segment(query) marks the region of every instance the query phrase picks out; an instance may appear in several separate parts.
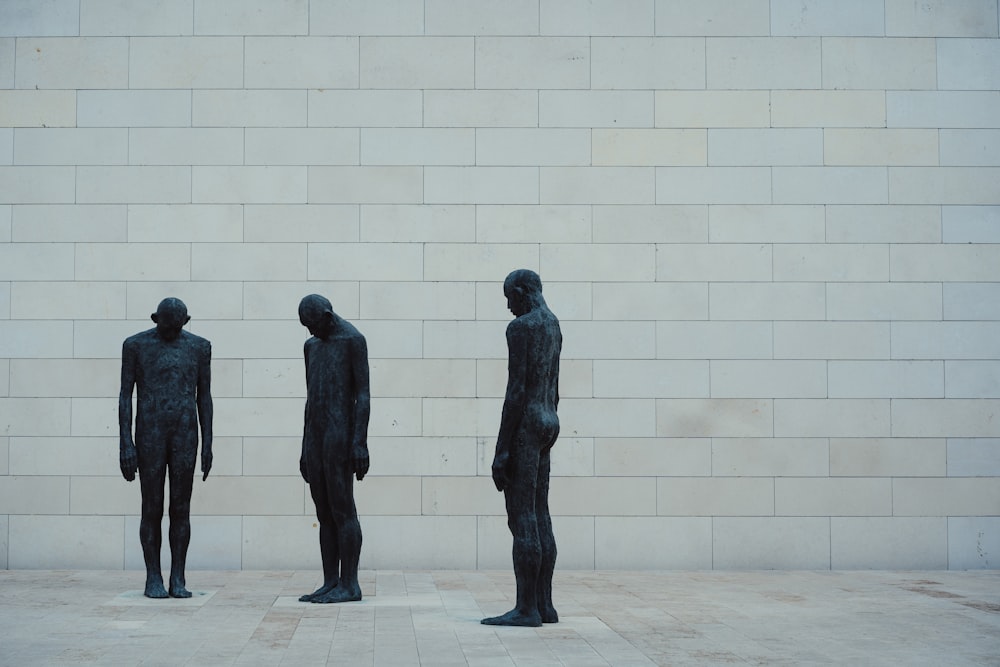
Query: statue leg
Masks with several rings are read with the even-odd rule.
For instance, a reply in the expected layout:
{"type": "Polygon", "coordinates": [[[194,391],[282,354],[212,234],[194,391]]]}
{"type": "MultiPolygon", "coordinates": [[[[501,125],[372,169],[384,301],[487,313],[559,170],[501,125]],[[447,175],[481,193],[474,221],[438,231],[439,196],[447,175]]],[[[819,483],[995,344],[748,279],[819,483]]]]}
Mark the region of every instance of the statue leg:
{"type": "Polygon", "coordinates": [[[160,553],[162,538],[161,526],[163,514],[166,465],[164,451],[158,451],[152,447],[137,433],[137,448],[139,460],[139,474],[141,494],[141,515],[139,529],[139,536],[146,568],[146,578],[144,594],[151,598],[166,598],[168,594],[164,586],[162,577],[160,553]]]}
{"type": "Polygon", "coordinates": [[[332,589],[321,595],[314,597],[312,601],[319,603],[333,603],[362,600],[362,593],[358,579],[358,571],[362,541],[362,535],[353,495],[353,471],[345,464],[326,468],[327,487],[329,492],[330,510],[336,529],[337,544],[340,557],[340,582],[332,589]]]}
{"type": "Polygon", "coordinates": [[[538,519],[538,527],[541,550],[541,558],[539,572],[538,595],[538,607],[543,623],[558,623],[558,615],[552,603],[552,581],[557,553],[556,545],[548,503],[548,497],[550,470],[550,449],[541,453],[535,506],[538,519]]]}
{"type": "Polygon", "coordinates": [[[322,475],[316,475],[309,481],[310,493],[315,504],[317,520],[319,524],[319,540],[323,574],[323,583],[316,591],[299,596],[299,601],[309,602],[332,591],[339,584],[340,552],[336,526],[330,511],[326,482],[322,475]]]}
{"type": "Polygon", "coordinates": [[[190,507],[197,450],[197,433],[193,429],[187,433],[179,434],[173,445],[169,466],[170,492],[170,500],[169,515],[170,519],[169,538],[171,553],[171,570],[169,580],[169,596],[177,598],[188,598],[193,595],[186,588],[185,572],[186,558],[191,536],[190,519],[190,507]]]}
{"type": "Polygon", "coordinates": [[[513,537],[512,555],[516,586],[516,608],[500,616],[483,619],[481,623],[489,625],[523,626],[536,627],[543,623],[538,607],[539,594],[538,589],[542,554],[535,506],[539,461],[539,451],[522,435],[516,441],[510,485],[505,491],[505,500],[508,517],[508,525],[513,537]]]}

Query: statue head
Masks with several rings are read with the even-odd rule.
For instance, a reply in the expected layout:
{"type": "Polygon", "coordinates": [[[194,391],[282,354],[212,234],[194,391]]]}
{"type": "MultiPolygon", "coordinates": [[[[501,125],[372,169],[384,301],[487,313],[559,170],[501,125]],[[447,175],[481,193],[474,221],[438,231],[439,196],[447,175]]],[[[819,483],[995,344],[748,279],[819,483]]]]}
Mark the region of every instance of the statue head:
{"type": "Polygon", "coordinates": [[[298,309],[300,323],[308,329],[311,335],[324,340],[328,338],[334,328],[336,316],[328,299],[318,294],[309,294],[301,300],[298,309]]]}
{"type": "Polygon", "coordinates": [[[516,318],[528,312],[545,302],[542,296],[542,285],[539,275],[535,272],[528,269],[519,269],[510,273],[505,279],[503,289],[508,302],[508,307],[516,318]]]}
{"type": "Polygon", "coordinates": [[[183,326],[191,320],[186,307],[183,301],[174,297],[167,297],[160,302],[155,313],[151,314],[151,319],[156,325],[157,334],[164,340],[169,341],[177,339],[180,335],[183,326]]]}

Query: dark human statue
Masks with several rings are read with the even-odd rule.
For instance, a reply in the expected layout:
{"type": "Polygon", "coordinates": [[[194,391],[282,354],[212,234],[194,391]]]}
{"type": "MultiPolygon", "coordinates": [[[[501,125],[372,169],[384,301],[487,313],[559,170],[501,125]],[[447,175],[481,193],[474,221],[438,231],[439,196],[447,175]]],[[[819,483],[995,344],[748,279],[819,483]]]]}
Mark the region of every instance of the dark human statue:
{"type": "Polygon", "coordinates": [[[165,298],[151,316],[156,327],[129,337],[123,342],[119,410],[120,442],[120,468],[125,479],[132,482],[138,470],[142,498],[139,534],[147,573],[144,594],[151,598],[186,598],[192,595],[186,588],[185,565],[190,538],[190,506],[200,427],[202,447],[201,470],[205,481],[212,467],[213,406],[210,388],[211,345],[209,341],[181,329],[190,319],[185,304],[177,298],[165,298]],[[169,473],[169,542],[171,554],[169,589],[164,588],[160,560],[162,519],[164,507],[164,485],[169,473]],[[132,433],[132,396],[134,387],[138,389],[134,441],[132,433]]]}
{"type": "Polygon", "coordinates": [[[361,600],[362,596],[357,574],[363,537],[353,495],[354,476],[360,482],[369,470],[367,434],[370,410],[369,371],[366,339],[354,326],[337,315],[326,298],[314,294],[302,298],[298,310],[300,322],[313,335],[303,344],[307,390],[300,470],[302,476],[309,486],[319,524],[319,538],[323,572],[323,585],[314,592],[301,596],[298,600],[319,603],[332,603],[361,600]]]}
{"type": "Polygon", "coordinates": [[[557,416],[559,363],[562,337],[558,320],[546,305],[539,276],[533,271],[521,269],[508,274],[503,287],[509,308],[515,317],[508,325],[506,335],[509,355],[507,386],[492,471],[493,480],[498,490],[504,492],[508,523],[513,539],[513,566],[516,582],[516,607],[500,616],[483,619],[482,624],[537,627],[544,623],[558,623],[558,615],[552,603],[552,580],[556,557],[556,547],[548,504],[550,453],[559,433],[559,421],[557,416]]]}

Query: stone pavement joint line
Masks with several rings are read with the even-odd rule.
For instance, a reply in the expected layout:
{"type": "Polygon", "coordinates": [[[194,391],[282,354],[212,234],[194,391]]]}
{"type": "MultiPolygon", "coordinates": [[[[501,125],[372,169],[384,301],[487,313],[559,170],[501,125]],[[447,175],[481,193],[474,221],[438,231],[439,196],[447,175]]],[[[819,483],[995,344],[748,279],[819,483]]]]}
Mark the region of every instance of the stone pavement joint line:
{"type": "Polygon", "coordinates": [[[191,600],[149,600],[142,595],[143,573],[135,571],[0,571],[0,665],[235,665],[505,666],[779,665],[826,664],[1000,665],[1000,572],[770,571],[740,572],[621,572],[557,571],[554,592],[561,622],[535,629],[481,626],[479,619],[509,610],[515,585],[511,573],[472,571],[362,571],[363,601],[332,606],[300,603],[296,597],[319,586],[321,574],[314,571],[191,571],[188,576],[191,600]]]}

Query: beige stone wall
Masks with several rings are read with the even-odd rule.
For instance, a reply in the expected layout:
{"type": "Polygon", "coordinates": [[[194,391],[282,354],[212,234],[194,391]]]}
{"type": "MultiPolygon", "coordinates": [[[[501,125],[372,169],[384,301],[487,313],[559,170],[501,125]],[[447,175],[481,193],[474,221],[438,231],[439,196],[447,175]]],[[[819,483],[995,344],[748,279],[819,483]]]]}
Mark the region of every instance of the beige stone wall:
{"type": "Polygon", "coordinates": [[[502,501],[488,477],[505,382],[503,276],[516,267],[538,270],[565,334],[560,439],[554,454],[551,500],[562,568],[984,568],[1000,563],[1000,53],[997,0],[153,0],[7,0],[0,4],[0,566],[11,568],[137,568],[139,489],[118,474],[116,416],[121,340],[151,325],[147,316],[165,295],[183,298],[194,316],[189,329],[212,340],[217,452],[212,477],[194,487],[192,568],[319,568],[317,533],[308,492],[297,471],[304,384],[297,302],[308,292],[323,292],[368,338],[372,370],[371,476],[357,486],[366,568],[507,568],[510,544],[502,501]]]}

